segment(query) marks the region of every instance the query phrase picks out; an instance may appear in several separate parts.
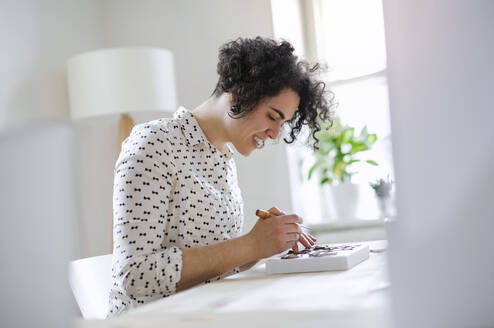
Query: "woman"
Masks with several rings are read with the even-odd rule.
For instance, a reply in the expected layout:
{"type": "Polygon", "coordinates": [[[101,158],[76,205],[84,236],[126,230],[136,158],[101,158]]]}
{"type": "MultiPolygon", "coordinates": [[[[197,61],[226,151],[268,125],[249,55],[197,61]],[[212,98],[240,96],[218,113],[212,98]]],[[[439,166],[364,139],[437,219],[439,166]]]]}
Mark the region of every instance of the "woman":
{"type": "Polygon", "coordinates": [[[164,297],[202,282],[207,282],[250,267],[260,259],[274,255],[290,248],[297,249],[297,241],[309,248],[316,239],[302,232],[298,225],[302,220],[295,214],[287,215],[274,207],[269,210],[278,216],[265,220],[259,220],[249,233],[240,237],[243,221],[243,202],[237,182],[236,168],[228,142],[233,144],[237,151],[246,157],[255,149],[262,148],[267,138],[277,139],[283,124],[291,128],[288,143],[293,142],[303,126],[307,124],[313,134],[320,129],[317,120],[329,120],[331,104],[324,96],[324,83],[315,81],[311,75],[316,71],[297,59],[290,43],[258,38],[252,39],[239,39],[225,44],[220,50],[218,68],[219,80],[211,97],[192,111],[180,107],[171,119],[161,119],[136,126],[123,144],[121,153],[116,165],[114,189],[114,226],[113,285],[110,292],[110,317],[127,309],[164,297]]]}

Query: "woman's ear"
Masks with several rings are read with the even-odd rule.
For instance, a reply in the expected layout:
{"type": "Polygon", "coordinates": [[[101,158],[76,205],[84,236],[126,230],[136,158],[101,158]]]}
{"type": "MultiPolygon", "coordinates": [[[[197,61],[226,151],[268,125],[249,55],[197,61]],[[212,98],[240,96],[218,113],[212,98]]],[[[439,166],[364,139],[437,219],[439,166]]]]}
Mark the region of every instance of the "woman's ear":
{"type": "Polygon", "coordinates": [[[230,93],[230,102],[233,104],[235,102],[236,96],[234,93],[230,93]]]}

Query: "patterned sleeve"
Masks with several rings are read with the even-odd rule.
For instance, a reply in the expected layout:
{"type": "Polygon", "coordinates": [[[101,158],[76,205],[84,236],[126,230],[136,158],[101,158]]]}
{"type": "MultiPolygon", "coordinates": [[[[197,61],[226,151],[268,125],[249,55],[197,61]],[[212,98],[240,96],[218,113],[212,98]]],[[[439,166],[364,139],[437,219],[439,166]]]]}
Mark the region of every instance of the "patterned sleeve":
{"type": "Polygon", "coordinates": [[[182,252],[177,246],[165,247],[162,244],[165,232],[166,212],[168,207],[175,174],[166,159],[164,140],[160,139],[155,128],[148,126],[136,126],[122,145],[122,151],[115,167],[113,201],[114,223],[113,280],[113,284],[110,296],[110,315],[117,313],[128,307],[132,307],[173,294],[180,279],[182,267],[182,252]]]}

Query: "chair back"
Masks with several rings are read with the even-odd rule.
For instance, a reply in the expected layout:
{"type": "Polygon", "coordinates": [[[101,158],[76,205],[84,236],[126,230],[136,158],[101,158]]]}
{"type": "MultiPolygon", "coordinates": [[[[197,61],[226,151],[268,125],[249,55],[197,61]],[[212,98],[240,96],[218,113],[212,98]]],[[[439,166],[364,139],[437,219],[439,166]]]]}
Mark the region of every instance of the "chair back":
{"type": "Polygon", "coordinates": [[[69,267],[69,281],[73,293],[82,315],[86,319],[102,319],[106,318],[109,302],[109,292],[111,285],[112,254],[81,259],[70,262],[69,267]]]}

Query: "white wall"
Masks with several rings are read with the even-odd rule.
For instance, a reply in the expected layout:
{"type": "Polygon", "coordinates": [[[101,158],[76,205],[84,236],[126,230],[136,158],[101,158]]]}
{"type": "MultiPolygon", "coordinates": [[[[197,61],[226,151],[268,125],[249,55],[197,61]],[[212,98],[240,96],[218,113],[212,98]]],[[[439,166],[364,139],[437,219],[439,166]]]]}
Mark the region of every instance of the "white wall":
{"type": "MultiPolygon", "coordinates": [[[[192,109],[210,96],[217,80],[216,69],[218,47],[226,41],[238,37],[273,36],[270,0],[180,0],[147,0],[143,1],[121,0],[64,0],[38,0],[10,1],[0,0],[0,20],[2,24],[0,31],[0,129],[32,120],[51,118],[69,118],[69,112],[66,85],[66,60],[75,54],[105,47],[145,45],[167,48],[174,53],[175,61],[178,103],[192,109]]],[[[110,252],[113,170],[116,147],[116,117],[101,119],[82,120],[75,123],[79,138],[79,181],[81,257],[93,256],[110,252]]],[[[290,211],[291,207],[285,149],[283,145],[271,146],[247,158],[236,156],[240,183],[246,205],[246,231],[255,223],[253,212],[259,207],[268,208],[273,205],[290,211]]],[[[152,115],[137,117],[136,122],[156,118],[152,115]]]]}
{"type": "Polygon", "coordinates": [[[0,128],[42,118],[66,118],[69,114],[66,86],[65,67],[65,60],[74,54],[103,46],[103,40],[101,32],[102,23],[101,3],[97,0],[80,1],[30,0],[17,1],[11,0],[1,0],[0,8],[0,128]]]}
{"type": "Polygon", "coordinates": [[[200,104],[211,94],[217,79],[216,68],[218,49],[225,41],[234,39],[240,36],[244,37],[255,36],[272,36],[272,22],[269,0],[211,0],[207,1],[189,0],[172,1],[152,0],[137,1],[131,0],[107,0],[105,4],[106,8],[106,45],[112,47],[134,45],[145,45],[163,47],[171,50],[175,55],[178,95],[179,102],[185,107],[192,108],[200,104]]]}

